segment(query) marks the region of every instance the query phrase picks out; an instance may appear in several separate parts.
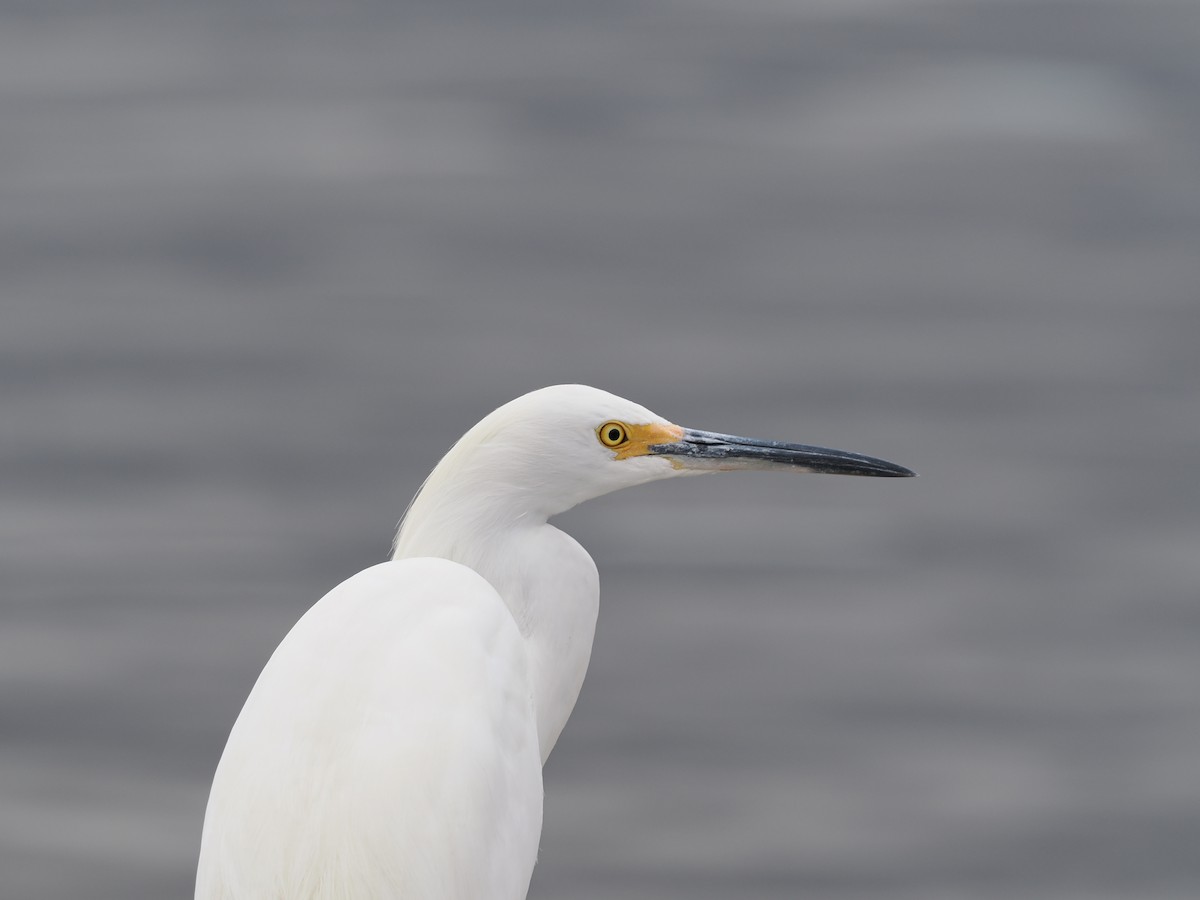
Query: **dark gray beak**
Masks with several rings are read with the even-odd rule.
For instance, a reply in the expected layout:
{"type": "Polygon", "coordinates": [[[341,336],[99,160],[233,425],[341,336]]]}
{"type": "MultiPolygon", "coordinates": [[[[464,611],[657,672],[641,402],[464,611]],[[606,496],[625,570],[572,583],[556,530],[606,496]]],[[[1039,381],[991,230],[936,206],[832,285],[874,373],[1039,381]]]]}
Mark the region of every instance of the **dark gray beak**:
{"type": "Polygon", "coordinates": [[[671,457],[681,468],[700,470],[789,469],[809,472],[878,477],[910,477],[916,475],[913,471],[888,461],[845,451],[814,446],[757,439],[688,429],[684,429],[681,441],[648,446],[649,454],[671,457]]]}

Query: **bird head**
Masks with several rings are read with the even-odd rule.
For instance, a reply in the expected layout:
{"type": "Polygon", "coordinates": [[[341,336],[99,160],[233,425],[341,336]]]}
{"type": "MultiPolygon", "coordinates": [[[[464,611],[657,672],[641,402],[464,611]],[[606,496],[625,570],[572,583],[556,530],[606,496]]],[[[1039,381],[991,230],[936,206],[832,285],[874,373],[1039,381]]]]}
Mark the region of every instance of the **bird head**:
{"type": "Polygon", "coordinates": [[[690,429],[676,424],[635,403],[595,388],[579,385],[557,385],[530,392],[498,408],[473,427],[447,455],[427,482],[469,490],[475,503],[490,496],[536,516],[553,516],[587,499],[646,482],[682,475],[752,469],[768,469],[886,477],[912,476],[912,471],[887,461],[839,450],[690,429]]]}

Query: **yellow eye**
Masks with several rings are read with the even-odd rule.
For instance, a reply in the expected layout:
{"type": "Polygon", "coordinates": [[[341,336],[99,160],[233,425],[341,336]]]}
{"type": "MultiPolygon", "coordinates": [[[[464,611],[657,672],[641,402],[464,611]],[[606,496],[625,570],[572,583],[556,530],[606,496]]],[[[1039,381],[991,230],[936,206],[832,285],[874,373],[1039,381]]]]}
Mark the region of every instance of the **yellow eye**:
{"type": "Polygon", "coordinates": [[[597,430],[598,437],[602,444],[610,448],[616,448],[626,443],[629,439],[627,427],[621,423],[614,420],[603,424],[597,430]]]}

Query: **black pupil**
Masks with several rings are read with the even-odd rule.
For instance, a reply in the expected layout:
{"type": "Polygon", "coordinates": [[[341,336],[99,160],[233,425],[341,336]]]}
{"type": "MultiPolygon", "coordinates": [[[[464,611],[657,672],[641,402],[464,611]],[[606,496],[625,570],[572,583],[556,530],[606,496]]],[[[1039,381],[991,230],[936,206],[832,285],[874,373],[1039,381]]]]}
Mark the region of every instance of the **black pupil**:
{"type": "Polygon", "coordinates": [[[608,436],[609,441],[615,443],[619,441],[621,437],[621,431],[617,428],[614,427],[609,429],[608,436]]]}

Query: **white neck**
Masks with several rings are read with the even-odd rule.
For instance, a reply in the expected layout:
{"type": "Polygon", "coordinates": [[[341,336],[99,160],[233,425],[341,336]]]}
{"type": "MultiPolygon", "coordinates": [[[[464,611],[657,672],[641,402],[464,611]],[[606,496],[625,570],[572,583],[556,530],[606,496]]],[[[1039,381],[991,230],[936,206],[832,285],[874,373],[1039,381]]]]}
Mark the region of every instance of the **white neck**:
{"type": "Polygon", "coordinates": [[[444,558],[466,565],[484,577],[503,598],[526,641],[542,760],[548,757],[576,702],[589,661],[598,610],[599,587],[597,569],[587,552],[572,538],[548,523],[541,512],[523,511],[508,497],[496,494],[494,481],[486,490],[461,478],[461,469],[454,478],[442,478],[436,469],[408,512],[396,540],[394,559],[427,556],[444,558]],[[463,496],[474,496],[474,504],[455,502],[463,496]]]}

